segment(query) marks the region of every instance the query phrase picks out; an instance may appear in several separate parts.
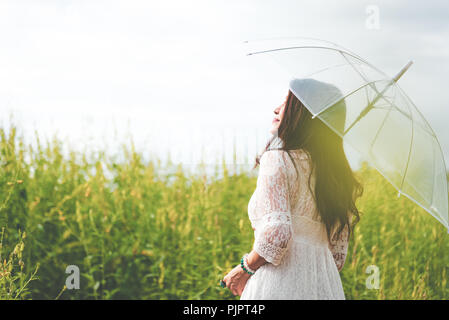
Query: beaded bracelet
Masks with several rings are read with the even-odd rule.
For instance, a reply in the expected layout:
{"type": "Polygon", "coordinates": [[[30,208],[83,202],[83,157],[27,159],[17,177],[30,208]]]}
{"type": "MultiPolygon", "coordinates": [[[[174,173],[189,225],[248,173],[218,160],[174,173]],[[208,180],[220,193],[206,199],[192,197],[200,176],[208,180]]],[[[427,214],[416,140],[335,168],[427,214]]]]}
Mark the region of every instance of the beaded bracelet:
{"type": "Polygon", "coordinates": [[[244,258],[244,264],[248,271],[252,272],[253,274],[257,271],[252,269],[248,266],[247,259],[247,258],[249,254],[246,254],[244,258]]]}
{"type": "Polygon", "coordinates": [[[248,267],[246,259],[248,255],[248,253],[245,253],[241,259],[240,264],[242,269],[247,273],[251,275],[253,275],[255,272],[255,270],[253,270],[248,267]]]}

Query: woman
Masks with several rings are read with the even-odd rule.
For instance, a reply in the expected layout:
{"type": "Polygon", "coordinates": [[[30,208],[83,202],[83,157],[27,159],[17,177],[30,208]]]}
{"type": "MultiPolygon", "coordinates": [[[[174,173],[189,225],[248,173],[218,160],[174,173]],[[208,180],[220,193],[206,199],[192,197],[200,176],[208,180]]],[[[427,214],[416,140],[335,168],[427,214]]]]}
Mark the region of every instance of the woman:
{"type": "MultiPolygon", "coordinates": [[[[355,199],[363,194],[363,188],[354,177],[344,152],[342,139],[318,118],[312,119],[312,115],[304,105],[292,92],[299,92],[298,87],[320,89],[320,100],[327,92],[331,92],[335,98],[336,86],[310,79],[302,79],[296,82],[290,82],[290,89],[285,102],[274,110],[274,117],[271,130],[272,136],[261,156],[256,159],[255,167],[260,166],[256,189],[249,202],[248,212],[255,236],[254,246],[250,253],[242,257],[241,264],[237,266],[224,277],[223,284],[242,299],[345,299],[339,272],[345,263],[349,238],[354,226],[359,221],[359,213],[355,205],[355,199]]],[[[334,123],[342,133],[346,114],[344,99],[331,109],[341,113],[332,119],[342,119],[334,123]]]]}

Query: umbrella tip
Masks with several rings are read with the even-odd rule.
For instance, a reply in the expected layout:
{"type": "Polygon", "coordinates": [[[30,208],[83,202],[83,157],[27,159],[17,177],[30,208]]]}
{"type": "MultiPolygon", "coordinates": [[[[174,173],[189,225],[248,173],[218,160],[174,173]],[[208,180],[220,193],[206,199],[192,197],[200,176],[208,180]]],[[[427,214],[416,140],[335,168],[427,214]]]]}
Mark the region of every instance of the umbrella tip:
{"type": "Polygon", "coordinates": [[[410,67],[413,63],[413,62],[411,59],[400,71],[393,79],[394,82],[397,82],[402,76],[410,67]]]}

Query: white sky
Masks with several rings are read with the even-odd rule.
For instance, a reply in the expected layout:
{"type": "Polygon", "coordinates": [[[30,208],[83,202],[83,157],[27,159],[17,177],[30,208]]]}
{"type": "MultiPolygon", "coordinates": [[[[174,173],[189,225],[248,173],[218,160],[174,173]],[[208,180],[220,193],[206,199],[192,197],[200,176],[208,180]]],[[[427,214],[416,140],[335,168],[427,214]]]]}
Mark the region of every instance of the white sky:
{"type": "Polygon", "coordinates": [[[279,71],[271,66],[253,65],[244,55],[241,44],[244,40],[275,37],[298,36],[315,37],[338,43],[363,57],[392,76],[409,60],[416,62],[401,80],[401,85],[418,107],[438,136],[448,165],[449,153],[449,92],[447,82],[449,70],[449,1],[370,1],[350,0],[330,1],[207,1],[29,0],[0,0],[0,110],[2,123],[7,125],[10,111],[14,113],[16,121],[31,141],[34,129],[47,136],[54,132],[74,148],[98,147],[117,148],[117,140],[125,141],[127,132],[131,134],[138,148],[146,155],[155,154],[163,158],[169,150],[173,161],[188,164],[197,164],[203,151],[205,162],[212,163],[224,154],[227,162],[232,162],[232,144],[236,141],[239,163],[245,163],[245,156],[252,162],[256,150],[260,150],[268,135],[273,109],[283,101],[288,89],[287,83],[279,71]],[[367,5],[378,5],[380,30],[366,28],[367,5]]]}

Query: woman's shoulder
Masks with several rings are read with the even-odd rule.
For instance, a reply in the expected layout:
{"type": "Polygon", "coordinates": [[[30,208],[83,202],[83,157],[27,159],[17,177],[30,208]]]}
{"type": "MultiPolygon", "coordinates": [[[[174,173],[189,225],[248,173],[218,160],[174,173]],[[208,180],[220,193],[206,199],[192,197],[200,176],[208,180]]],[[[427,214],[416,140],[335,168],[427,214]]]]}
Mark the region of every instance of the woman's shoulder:
{"type": "Polygon", "coordinates": [[[287,171],[294,170],[295,164],[294,166],[293,162],[297,155],[290,151],[291,159],[287,151],[279,149],[271,149],[264,152],[260,160],[260,167],[262,170],[262,172],[268,172],[273,173],[273,171],[287,171]]]}
{"type": "Polygon", "coordinates": [[[261,158],[260,161],[261,166],[264,165],[269,165],[280,164],[284,162],[288,153],[284,150],[278,149],[270,149],[268,150],[267,150],[263,153],[261,158]]]}
{"type": "Polygon", "coordinates": [[[287,153],[284,150],[276,149],[265,150],[260,159],[260,165],[259,176],[278,176],[285,175],[286,171],[288,171],[287,153]]]}

